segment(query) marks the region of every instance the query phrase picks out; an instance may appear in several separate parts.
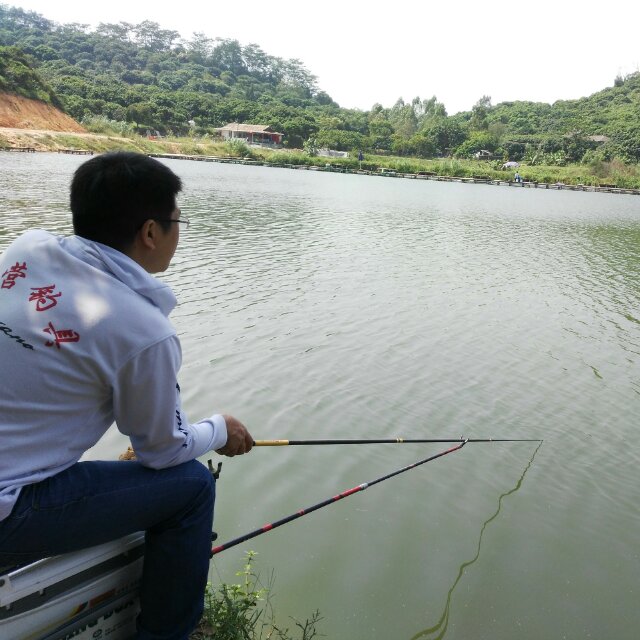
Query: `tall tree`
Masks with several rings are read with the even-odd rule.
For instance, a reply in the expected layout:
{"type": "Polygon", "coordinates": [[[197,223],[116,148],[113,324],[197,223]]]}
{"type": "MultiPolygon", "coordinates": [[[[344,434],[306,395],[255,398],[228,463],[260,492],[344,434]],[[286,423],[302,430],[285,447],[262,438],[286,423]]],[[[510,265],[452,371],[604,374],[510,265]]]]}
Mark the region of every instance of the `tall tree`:
{"type": "Polygon", "coordinates": [[[161,29],[158,23],[146,20],[132,28],[137,43],[150,50],[157,52],[166,52],[170,50],[174,42],[179,39],[180,35],[177,31],[161,29]]]}
{"type": "Polygon", "coordinates": [[[185,42],[186,49],[191,60],[200,64],[205,65],[208,61],[212,54],[214,49],[214,40],[201,32],[194,32],[191,39],[185,42]]]}
{"type": "Polygon", "coordinates": [[[491,100],[490,96],[485,95],[476,102],[472,109],[472,114],[470,122],[471,128],[477,130],[486,130],[488,127],[488,122],[487,118],[489,111],[491,108],[491,100]]]}
{"type": "Polygon", "coordinates": [[[133,29],[135,25],[122,21],[118,23],[100,23],[96,29],[96,34],[103,36],[106,38],[111,38],[126,43],[131,43],[134,37],[133,29]]]}

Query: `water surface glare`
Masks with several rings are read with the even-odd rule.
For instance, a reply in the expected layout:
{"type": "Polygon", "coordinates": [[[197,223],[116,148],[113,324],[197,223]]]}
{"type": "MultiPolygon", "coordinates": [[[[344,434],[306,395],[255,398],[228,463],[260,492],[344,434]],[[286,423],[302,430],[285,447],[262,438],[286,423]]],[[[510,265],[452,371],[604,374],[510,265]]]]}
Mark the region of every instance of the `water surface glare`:
{"type": "MultiPolygon", "coordinates": [[[[640,629],[640,526],[637,421],[640,410],[640,198],[629,196],[417,181],[169,160],[186,185],[179,204],[192,225],[184,231],[173,266],[162,277],[174,288],[180,303],[172,317],[183,343],[184,363],[180,380],[187,412],[193,420],[221,410],[245,421],[256,439],[469,437],[544,438],[544,443],[475,443],[215,557],[211,580],[234,581],[245,549],[258,551],[257,568],[266,580],[274,569],[273,604],[281,624],[293,628],[289,615],[304,620],[317,608],[324,618],[318,627],[330,640],[604,638],[633,640],[640,629]]],[[[439,445],[376,445],[368,446],[263,448],[223,463],[214,526],[222,542],[438,452],[439,445]]],[[[86,158],[48,154],[0,154],[0,250],[25,229],[35,226],[69,234],[68,185],[73,170],[86,158]]],[[[127,445],[126,440],[113,428],[88,456],[114,459],[127,445]]]]}

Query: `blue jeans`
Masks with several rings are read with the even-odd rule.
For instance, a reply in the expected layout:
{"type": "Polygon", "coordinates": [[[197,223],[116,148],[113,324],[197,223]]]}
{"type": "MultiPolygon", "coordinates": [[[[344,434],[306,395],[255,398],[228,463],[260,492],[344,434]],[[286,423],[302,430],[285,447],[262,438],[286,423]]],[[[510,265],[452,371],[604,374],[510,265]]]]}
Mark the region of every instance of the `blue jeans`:
{"type": "Polygon", "coordinates": [[[145,552],[141,591],[141,612],[138,618],[138,640],[186,640],[199,621],[204,605],[204,591],[208,576],[215,495],[215,481],[206,467],[196,460],[162,470],[149,469],[134,461],[98,462],[79,462],[68,469],[39,483],[24,487],[10,516],[0,523],[0,564],[21,563],[100,544],[137,531],[145,531],[145,552]]]}

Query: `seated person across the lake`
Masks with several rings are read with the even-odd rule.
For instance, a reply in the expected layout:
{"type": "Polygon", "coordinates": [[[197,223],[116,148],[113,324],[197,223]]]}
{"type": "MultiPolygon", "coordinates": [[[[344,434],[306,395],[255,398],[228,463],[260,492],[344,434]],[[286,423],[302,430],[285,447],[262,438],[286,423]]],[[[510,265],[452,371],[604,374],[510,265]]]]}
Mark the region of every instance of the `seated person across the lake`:
{"type": "Polygon", "coordinates": [[[137,623],[139,640],[185,640],[200,618],[209,565],[216,480],[196,458],[212,450],[231,457],[251,450],[253,438],[238,419],[218,414],[190,424],[182,408],[177,376],[181,363],[180,343],[168,316],[177,302],[170,288],[149,274],[166,271],[177,247],[184,220],[175,200],[182,187],[180,178],[159,161],[135,153],[109,153],[93,158],[76,169],[71,185],[71,209],[75,236],[60,237],[43,230],[32,230],[15,239],[0,258],[0,407],[0,565],[22,563],[99,544],[136,531],[145,531],[145,556],[140,596],[141,610],[137,623]],[[114,421],[121,432],[130,438],[138,461],[78,461],[102,436],[114,421]]]}

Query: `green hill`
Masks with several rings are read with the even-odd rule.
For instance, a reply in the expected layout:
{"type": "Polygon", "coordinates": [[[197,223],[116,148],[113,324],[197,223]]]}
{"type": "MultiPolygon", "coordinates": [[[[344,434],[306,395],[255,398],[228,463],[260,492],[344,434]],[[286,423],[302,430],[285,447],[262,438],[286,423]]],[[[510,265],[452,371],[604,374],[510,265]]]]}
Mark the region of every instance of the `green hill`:
{"type": "Polygon", "coordinates": [[[29,61],[22,51],[15,47],[8,47],[0,46],[0,92],[12,93],[21,96],[42,101],[57,108],[63,108],[61,103],[51,88],[30,65],[29,61]]]}
{"type": "MultiPolygon", "coordinates": [[[[521,101],[492,105],[489,96],[481,97],[471,111],[450,116],[435,96],[428,99],[399,100],[389,108],[376,103],[369,111],[342,108],[318,86],[315,77],[299,59],[287,60],[266,54],[257,44],[242,45],[238,41],[213,38],[199,32],[188,40],[154,22],[101,24],[92,32],[83,24],[57,24],[36,13],[0,4],[0,45],[20,48],[24,58],[52,89],[51,100],[57,95],[65,111],[78,121],[88,123],[97,115],[141,133],[149,129],[171,134],[213,134],[214,128],[234,121],[268,125],[285,134],[285,145],[292,148],[332,148],[427,158],[449,156],[472,157],[479,152],[499,160],[524,160],[529,164],[562,165],[575,162],[640,161],[640,72],[617,78],[612,86],[583,99],[550,104],[521,101]]],[[[36,88],[19,79],[28,73],[12,61],[13,86],[36,88]]],[[[45,83],[39,91],[48,91],[45,83]]]]}

